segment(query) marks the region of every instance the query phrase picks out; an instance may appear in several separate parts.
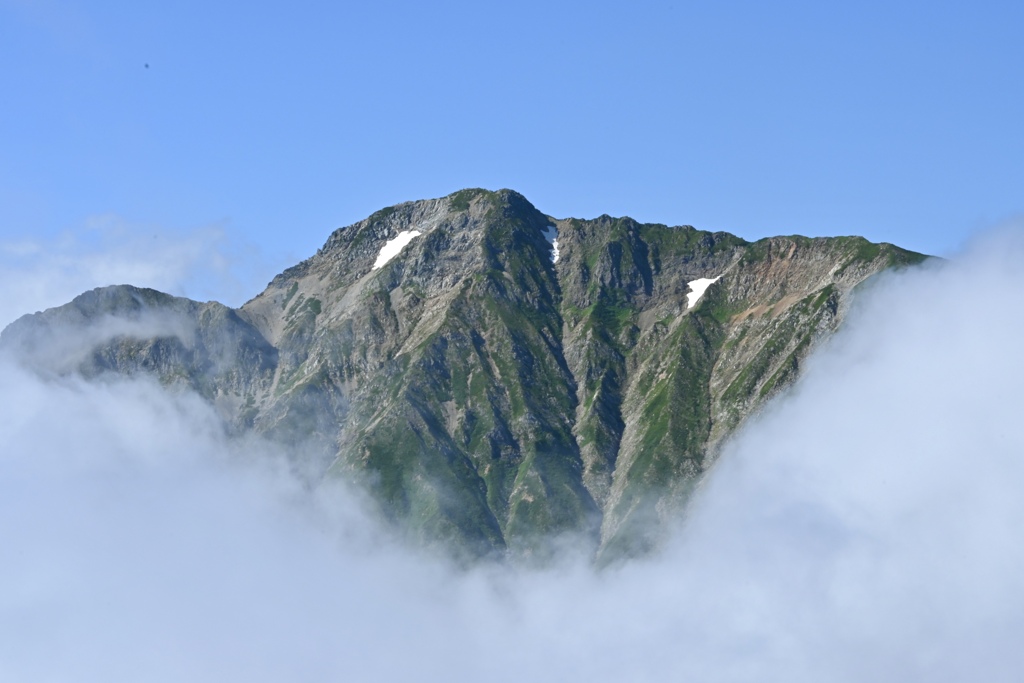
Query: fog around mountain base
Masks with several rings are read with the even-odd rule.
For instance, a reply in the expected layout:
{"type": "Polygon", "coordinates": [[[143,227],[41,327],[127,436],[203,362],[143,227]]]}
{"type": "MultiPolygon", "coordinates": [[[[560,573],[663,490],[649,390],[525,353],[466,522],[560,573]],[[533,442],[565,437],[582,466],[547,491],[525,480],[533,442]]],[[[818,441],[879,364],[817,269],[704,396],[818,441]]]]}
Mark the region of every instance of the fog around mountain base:
{"type": "Polygon", "coordinates": [[[800,382],[733,440],[661,553],[600,572],[570,551],[558,566],[539,571],[487,565],[464,570],[400,545],[372,522],[357,493],[340,486],[312,497],[291,479],[267,444],[227,438],[211,409],[195,396],[169,393],[151,381],[43,381],[2,360],[0,369],[0,679],[24,681],[616,680],[795,681],[1015,680],[1024,668],[1024,495],[1024,429],[1021,425],[1024,321],[1024,229],[989,234],[955,259],[877,278],[866,288],[843,330],[813,358],[800,382]]]}

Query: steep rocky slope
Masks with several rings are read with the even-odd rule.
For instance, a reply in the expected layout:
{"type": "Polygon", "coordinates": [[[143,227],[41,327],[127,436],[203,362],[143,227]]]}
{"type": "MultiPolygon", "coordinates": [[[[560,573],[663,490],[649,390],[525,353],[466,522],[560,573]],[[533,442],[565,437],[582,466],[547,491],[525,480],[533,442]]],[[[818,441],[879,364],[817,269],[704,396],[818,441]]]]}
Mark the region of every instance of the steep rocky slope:
{"type": "Polygon", "coordinates": [[[318,254],[277,276],[262,293],[237,310],[127,286],[93,290],[62,307],[24,317],[3,331],[0,344],[44,372],[153,373],[165,384],[190,386],[215,404],[231,428],[302,446],[295,465],[314,481],[335,475],[359,481],[370,488],[384,513],[417,538],[445,542],[472,556],[507,550],[520,554],[542,553],[550,537],[569,532],[589,538],[604,559],[642,552],[657,542],[658,521],[684,503],[726,437],[768,398],[792,381],[811,348],[842,321],[853,288],[882,269],[923,260],[919,254],[857,238],[776,237],[751,243],[729,234],[638,223],[627,218],[553,220],[513,191],[464,190],[444,198],[400,204],[332,234],[318,254]]]}

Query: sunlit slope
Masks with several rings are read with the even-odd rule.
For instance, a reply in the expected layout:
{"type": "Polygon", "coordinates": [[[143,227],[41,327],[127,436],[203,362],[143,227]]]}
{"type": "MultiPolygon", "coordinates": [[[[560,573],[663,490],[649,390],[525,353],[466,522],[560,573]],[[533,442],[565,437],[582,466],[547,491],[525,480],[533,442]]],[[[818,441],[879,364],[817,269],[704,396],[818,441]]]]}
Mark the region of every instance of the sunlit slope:
{"type": "Polygon", "coordinates": [[[152,373],[168,384],[190,386],[214,402],[232,427],[298,446],[295,465],[313,479],[339,476],[364,482],[387,516],[416,538],[445,544],[472,557],[509,549],[520,555],[542,552],[552,535],[571,534],[588,538],[604,559],[643,552],[657,542],[657,521],[683,503],[727,436],[764,402],[794,379],[809,350],[840,323],[854,287],[882,269],[919,262],[924,256],[857,238],[778,237],[750,243],[731,235],[610,218],[557,220],[544,215],[516,192],[467,190],[443,198],[393,206],[334,233],[315,256],[284,272],[238,311],[124,286],[91,292],[60,308],[23,318],[3,332],[2,342],[51,371],[152,373]],[[39,350],[69,337],[81,341],[73,352],[59,345],[49,355],[39,350]]]}

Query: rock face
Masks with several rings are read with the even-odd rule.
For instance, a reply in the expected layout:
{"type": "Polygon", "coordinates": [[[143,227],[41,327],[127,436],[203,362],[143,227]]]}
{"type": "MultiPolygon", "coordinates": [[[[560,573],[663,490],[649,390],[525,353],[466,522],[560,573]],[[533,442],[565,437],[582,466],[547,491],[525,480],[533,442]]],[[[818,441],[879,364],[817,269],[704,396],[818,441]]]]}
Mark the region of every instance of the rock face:
{"type": "Polygon", "coordinates": [[[808,352],[841,322],[854,287],[882,269],[922,261],[924,256],[860,238],[775,237],[750,243],[730,234],[638,223],[628,218],[552,219],[513,191],[463,190],[445,198],[400,204],[333,233],[318,254],[277,276],[262,293],[237,310],[127,286],[94,289],[62,307],[23,317],[3,331],[0,344],[44,373],[151,373],[165,383],[189,386],[211,401],[232,428],[303,446],[297,465],[311,478],[344,477],[367,485],[385,514],[416,538],[447,544],[471,556],[507,551],[528,555],[542,553],[552,535],[583,534],[605,560],[642,552],[657,543],[657,521],[685,502],[724,439],[763,403],[795,378],[808,352]]]}

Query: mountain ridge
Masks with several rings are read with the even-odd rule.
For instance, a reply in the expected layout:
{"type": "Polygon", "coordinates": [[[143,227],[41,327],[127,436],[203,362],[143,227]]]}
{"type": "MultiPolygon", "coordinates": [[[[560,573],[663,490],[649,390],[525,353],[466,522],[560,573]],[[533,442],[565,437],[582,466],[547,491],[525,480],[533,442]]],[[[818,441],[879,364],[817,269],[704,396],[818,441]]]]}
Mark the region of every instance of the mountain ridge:
{"type": "Polygon", "coordinates": [[[65,306],[21,318],[0,334],[0,344],[50,372],[154,374],[164,383],[189,386],[212,402],[229,425],[285,443],[305,443],[307,456],[299,465],[313,481],[338,476],[367,485],[384,513],[416,539],[444,543],[471,557],[503,552],[542,557],[550,537],[574,533],[588,539],[602,560],[642,553],[657,545],[658,522],[682,507],[730,433],[796,376],[806,355],[841,323],[854,288],[883,269],[920,262],[925,256],[858,238],[775,237],[749,242],[728,233],[639,223],[629,218],[553,219],[514,191],[470,189],[436,199],[401,203],[332,233],[315,255],[275,276],[263,291],[236,309],[123,286],[88,292],[65,306]],[[385,245],[404,233],[409,242],[385,264],[375,267],[385,245]],[[65,347],[46,355],[54,339],[85,340],[73,354],[65,347]],[[691,306],[691,282],[717,278],[691,306]],[[147,315],[171,327],[146,329],[147,315]]]}

